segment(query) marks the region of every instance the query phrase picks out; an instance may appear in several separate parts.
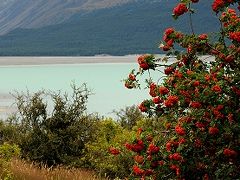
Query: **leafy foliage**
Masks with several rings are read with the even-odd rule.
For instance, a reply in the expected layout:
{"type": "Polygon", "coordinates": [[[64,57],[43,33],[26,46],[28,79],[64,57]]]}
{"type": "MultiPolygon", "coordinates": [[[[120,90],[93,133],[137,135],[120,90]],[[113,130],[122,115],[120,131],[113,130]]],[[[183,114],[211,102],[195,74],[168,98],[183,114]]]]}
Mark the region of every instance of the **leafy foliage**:
{"type": "Polygon", "coordinates": [[[112,178],[116,177],[123,178],[127,176],[130,172],[129,170],[132,164],[130,154],[126,154],[126,156],[118,157],[115,158],[114,156],[119,153],[118,150],[126,141],[130,140],[133,135],[132,131],[122,128],[119,124],[115,122],[111,119],[106,119],[99,122],[98,125],[99,129],[96,131],[97,139],[86,144],[85,155],[81,160],[86,164],[90,164],[88,165],[93,168],[102,175],[105,175],[112,178]]]}
{"type": "Polygon", "coordinates": [[[10,160],[11,162],[12,158],[17,157],[20,155],[20,148],[16,145],[14,144],[12,145],[8,143],[3,143],[5,144],[0,145],[0,168],[1,176],[0,174],[1,179],[8,180],[13,178],[12,174],[10,170],[10,160]]]}
{"type": "Polygon", "coordinates": [[[86,143],[93,139],[94,139],[95,123],[99,118],[85,115],[86,105],[87,99],[90,92],[87,89],[85,85],[79,88],[73,85],[73,93],[70,98],[67,94],[63,95],[53,92],[47,93],[43,91],[37,92],[32,95],[28,94],[22,94],[18,93],[16,96],[19,115],[17,116],[18,128],[20,139],[19,144],[21,148],[23,157],[31,160],[51,166],[62,164],[69,165],[76,165],[77,160],[81,155],[86,143]],[[44,97],[52,100],[53,108],[49,117],[48,113],[49,107],[47,109],[47,104],[44,100],[44,97]]]}

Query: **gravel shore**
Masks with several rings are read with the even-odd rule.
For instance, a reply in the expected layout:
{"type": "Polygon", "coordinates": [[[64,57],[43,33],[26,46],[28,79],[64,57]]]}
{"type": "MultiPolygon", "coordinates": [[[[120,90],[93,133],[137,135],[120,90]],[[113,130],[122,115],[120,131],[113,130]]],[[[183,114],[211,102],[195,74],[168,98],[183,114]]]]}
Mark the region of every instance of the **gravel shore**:
{"type": "Polygon", "coordinates": [[[137,55],[130,55],[128,56],[90,56],[68,57],[0,57],[0,66],[22,65],[45,65],[64,64],[81,64],[90,63],[88,64],[95,63],[135,63],[136,61],[137,55]]]}

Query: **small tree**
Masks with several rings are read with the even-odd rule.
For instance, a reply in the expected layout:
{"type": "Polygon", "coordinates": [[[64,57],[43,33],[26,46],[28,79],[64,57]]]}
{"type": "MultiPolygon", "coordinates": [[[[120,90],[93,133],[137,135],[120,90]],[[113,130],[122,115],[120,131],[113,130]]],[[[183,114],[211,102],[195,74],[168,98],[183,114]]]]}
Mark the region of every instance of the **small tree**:
{"type": "Polygon", "coordinates": [[[118,111],[114,111],[114,113],[115,113],[117,117],[117,121],[122,127],[130,130],[131,129],[135,126],[136,126],[138,120],[143,119],[144,117],[144,116],[138,108],[137,106],[133,105],[134,106],[130,106],[123,109],[121,109],[118,111]]]}
{"type": "Polygon", "coordinates": [[[85,114],[87,100],[90,93],[87,89],[85,85],[79,88],[74,85],[72,86],[73,92],[70,98],[67,94],[56,93],[54,92],[47,93],[44,91],[37,92],[32,95],[28,94],[22,94],[18,93],[16,96],[17,101],[16,102],[18,109],[18,125],[21,138],[19,144],[21,148],[23,157],[28,158],[33,161],[39,162],[50,166],[62,164],[69,165],[74,165],[81,156],[86,143],[94,138],[95,124],[96,118],[85,114]],[[46,101],[51,102],[53,104],[48,107],[46,101]],[[48,116],[49,112],[51,108],[52,110],[48,116]]]}

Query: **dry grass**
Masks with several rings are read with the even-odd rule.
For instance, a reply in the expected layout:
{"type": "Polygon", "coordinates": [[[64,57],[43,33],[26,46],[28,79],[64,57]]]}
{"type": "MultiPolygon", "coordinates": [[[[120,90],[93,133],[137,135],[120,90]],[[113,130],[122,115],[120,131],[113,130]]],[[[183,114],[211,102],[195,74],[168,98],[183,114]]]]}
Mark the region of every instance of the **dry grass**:
{"type": "Polygon", "coordinates": [[[40,168],[32,164],[24,162],[24,161],[17,159],[16,159],[11,162],[11,170],[15,179],[18,180],[97,180],[101,179],[95,176],[94,172],[87,170],[80,169],[76,169],[72,168],[73,169],[67,169],[63,167],[59,167],[53,170],[52,170],[48,168],[40,168]]]}

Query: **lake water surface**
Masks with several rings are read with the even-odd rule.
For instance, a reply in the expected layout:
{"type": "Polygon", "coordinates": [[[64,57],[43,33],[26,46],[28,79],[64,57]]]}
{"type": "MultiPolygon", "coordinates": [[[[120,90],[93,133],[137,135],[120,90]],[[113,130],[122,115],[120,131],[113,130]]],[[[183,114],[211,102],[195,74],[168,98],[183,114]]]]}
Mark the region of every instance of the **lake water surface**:
{"type": "Polygon", "coordinates": [[[124,87],[124,83],[120,81],[125,78],[126,78],[131,69],[138,68],[137,63],[104,63],[64,64],[32,65],[2,66],[0,66],[0,111],[1,115],[11,112],[16,108],[12,105],[14,101],[8,92],[21,91],[25,91],[28,89],[31,93],[43,89],[55,91],[61,90],[63,92],[71,92],[70,84],[73,82],[78,86],[84,83],[87,83],[87,87],[92,90],[94,94],[90,96],[88,104],[88,113],[97,112],[102,115],[108,116],[112,116],[112,111],[135,104],[139,104],[142,100],[149,97],[147,90],[129,90],[124,87]]]}

